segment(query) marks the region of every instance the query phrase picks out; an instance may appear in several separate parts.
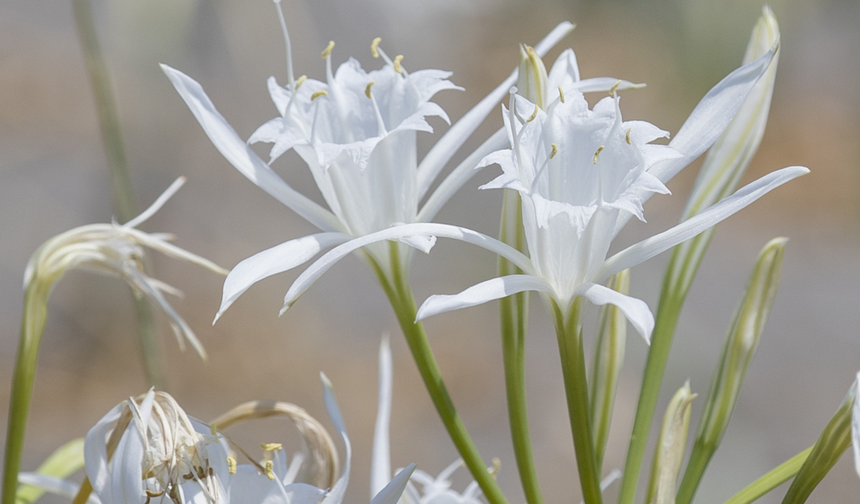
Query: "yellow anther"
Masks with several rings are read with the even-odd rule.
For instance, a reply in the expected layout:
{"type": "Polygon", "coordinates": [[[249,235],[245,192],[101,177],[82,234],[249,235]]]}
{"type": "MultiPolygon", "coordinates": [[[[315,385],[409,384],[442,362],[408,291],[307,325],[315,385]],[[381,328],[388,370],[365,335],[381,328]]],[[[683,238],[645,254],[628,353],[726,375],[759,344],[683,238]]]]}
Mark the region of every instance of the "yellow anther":
{"type": "Polygon", "coordinates": [[[236,474],[237,470],[237,462],[235,458],[231,456],[227,456],[226,461],[228,465],[228,470],[229,474],[234,475],[236,474]]]}
{"type": "Polygon", "coordinates": [[[279,450],[281,450],[283,447],[281,443],[261,443],[261,447],[264,451],[271,452],[279,450]]]}
{"type": "Polygon", "coordinates": [[[501,462],[499,458],[494,457],[492,460],[492,468],[489,469],[491,476],[495,479],[499,472],[500,472],[501,466],[501,462]]]}
{"type": "Polygon", "coordinates": [[[301,86],[307,79],[307,75],[301,75],[295,82],[295,89],[298,90],[301,86]]]}
{"type": "Polygon", "coordinates": [[[560,102],[563,103],[565,102],[565,98],[563,90],[561,86],[558,86],[559,96],[560,102]]]}
{"type": "Polygon", "coordinates": [[[330,56],[335,45],[335,41],[329,41],[329,42],[327,46],[321,54],[321,58],[325,59],[329,57],[331,57],[330,56]]]}
{"type": "Polygon", "coordinates": [[[371,91],[371,87],[374,85],[375,81],[370,81],[366,86],[365,90],[365,94],[368,99],[372,99],[371,91]]]}
{"type": "Polygon", "coordinates": [[[145,492],[148,498],[154,497],[158,497],[164,494],[164,491],[162,491],[154,492],[148,489],[145,489],[145,492]]]}
{"type": "Polygon", "coordinates": [[[628,129],[626,133],[626,142],[628,145],[632,145],[631,136],[630,137],[632,129],[633,128],[629,129],[628,129]]]}
{"type": "Polygon", "coordinates": [[[273,481],[275,478],[274,470],[273,469],[273,461],[269,460],[270,461],[266,461],[264,467],[265,473],[269,480],[273,481]]]}
{"type": "Polygon", "coordinates": [[[381,42],[381,37],[377,37],[373,39],[371,46],[371,52],[373,57],[375,58],[379,58],[379,54],[378,47],[381,42]]]}
{"type": "Polygon", "coordinates": [[[212,436],[216,436],[217,434],[217,427],[215,424],[211,424],[213,425],[210,425],[210,432],[212,436]]]}
{"type": "Polygon", "coordinates": [[[401,65],[401,61],[403,60],[404,56],[402,55],[397,55],[393,61],[393,65],[395,70],[398,74],[402,74],[403,73],[403,69],[401,65]]]}
{"type": "Polygon", "coordinates": [[[311,101],[313,101],[322,96],[328,96],[328,95],[327,91],[323,90],[318,90],[311,95],[311,101]]]}
{"type": "Polygon", "coordinates": [[[593,157],[593,162],[595,165],[598,161],[599,155],[600,154],[603,149],[604,151],[605,146],[602,145],[598,147],[593,157]]]}
{"type": "Polygon", "coordinates": [[[609,93],[610,95],[614,97],[616,93],[616,90],[618,87],[622,82],[623,81],[619,80],[610,88],[609,93]]]}
{"type": "Polygon", "coordinates": [[[528,118],[526,122],[530,122],[534,120],[537,116],[539,108],[538,105],[535,105],[535,107],[534,111],[530,117],[528,118]]]}
{"type": "Polygon", "coordinates": [[[553,143],[551,145],[551,153],[549,157],[549,159],[553,159],[556,155],[558,153],[558,149],[557,144],[553,143]]]}

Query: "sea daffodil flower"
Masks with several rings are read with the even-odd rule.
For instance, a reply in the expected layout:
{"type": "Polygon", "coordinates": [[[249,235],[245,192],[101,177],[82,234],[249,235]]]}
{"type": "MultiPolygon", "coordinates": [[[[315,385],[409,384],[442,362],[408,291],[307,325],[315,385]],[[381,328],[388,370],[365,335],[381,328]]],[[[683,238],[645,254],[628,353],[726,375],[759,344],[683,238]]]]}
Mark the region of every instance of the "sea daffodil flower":
{"type": "MultiPolygon", "coordinates": [[[[280,86],[272,76],[267,83],[279,115],[256,130],[247,142],[272,142],[269,164],[263,161],[232,129],[196,81],[179,71],[162,64],[163,69],[218,150],[250,180],[319,228],[323,232],[285,242],[239,262],[225,281],[222,302],[215,320],[253,283],[305,263],[321,251],[376,232],[405,224],[431,221],[442,206],[475,172],[474,168],[485,155],[504,146],[505,134],[501,129],[462,162],[429,194],[429,189],[441,171],[517,79],[517,70],[450,128],[419,163],[417,159],[416,132],[432,130],[425,117],[435,116],[448,120],[444,110],[430,100],[437,91],[459,88],[447,80],[451,73],[438,70],[407,71],[400,55],[391,60],[375,39],[370,51],[385,62],[381,69],[367,72],[352,58],[334,71],[331,63],[333,42],[324,51],[326,81],[294,77],[290,53],[290,39],[277,1],[287,48],[287,86],[280,86]],[[307,163],[329,209],[324,208],[288,186],[268,165],[291,148],[307,163]]],[[[581,79],[572,51],[566,51],[551,74],[555,81],[583,90],[609,89],[616,78],[581,79]]],[[[574,27],[569,23],[560,23],[533,51],[541,56],[574,27]]],[[[434,237],[403,234],[392,240],[403,242],[427,253],[433,245],[434,237]]],[[[390,248],[376,245],[367,250],[376,265],[389,275],[390,248]]],[[[401,249],[402,263],[408,262],[409,249],[401,249]]],[[[632,83],[622,81],[621,87],[635,87],[632,83]]]]}
{"type": "Polygon", "coordinates": [[[708,92],[667,147],[649,143],[667,134],[647,122],[622,121],[618,96],[603,100],[590,111],[578,90],[561,90],[546,112],[524,98],[512,95],[510,109],[503,109],[511,148],[486,155],[481,164],[499,163],[505,173],[485,187],[510,187],[523,195],[523,211],[529,256],[495,239],[470,230],[439,224],[413,224],[378,232],[335,248],[305,270],[287,292],[287,305],[295,301],[310,284],[341,257],[361,246],[412,234],[452,238],[476,244],[505,257],[525,273],[487,280],[454,296],[431,296],[419,310],[417,320],[446,311],[472,306],[527,290],[543,292],[566,314],[574,298],[582,295],[598,306],[609,303],[619,307],[647,342],[653,327],[653,316],[645,302],[610,290],[600,285],[612,275],[642,262],[706,230],[787,181],[809,172],[805,167],[790,167],[768,174],[676,226],[607,257],[609,245],[632,215],[643,219],[642,206],[653,193],[666,193],[665,183],[708,148],[724,130],[760,76],[766,71],[776,47],[760,58],[737,69],[708,92]]]}

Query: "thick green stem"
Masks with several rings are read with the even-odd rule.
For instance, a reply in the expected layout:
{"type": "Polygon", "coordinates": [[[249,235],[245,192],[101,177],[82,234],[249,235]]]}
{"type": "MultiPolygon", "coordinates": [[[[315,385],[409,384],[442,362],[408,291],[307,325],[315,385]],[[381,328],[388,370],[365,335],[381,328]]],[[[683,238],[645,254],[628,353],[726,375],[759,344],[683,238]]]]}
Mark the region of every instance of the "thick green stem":
{"type": "Polygon", "coordinates": [[[509,504],[480,455],[474,443],[468,433],[450,397],[431,349],[422,324],[415,322],[417,310],[413,294],[406,278],[405,268],[401,266],[397,244],[391,244],[391,279],[387,277],[382,269],[371,259],[372,264],[376,272],[395,313],[423,381],[442,421],[462,459],[488,500],[492,504],[509,504]]]}
{"type": "Polygon", "coordinates": [[[569,415],[584,504],[602,504],[602,496],[600,485],[600,476],[597,465],[593,438],[590,423],[588,388],[580,319],[582,310],[582,298],[577,298],[573,303],[566,319],[563,311],[554,301],[552,304],[553,316],[555,323],[569,415]]]}
{"type": "Polygon", "coordinates": [[[753,502],[774,489],[796,475],[812,451],[813,447],[810,447],[759,478],[724,503],[727,504],[748,504],[753,502]]]}
{"type": "Polygon", "coordinates": [[[35,281],[30,283],[25,293],[24,308],[21,331],[13,378],[8,419],[3,480],[3,489],[2,504],[15,504],[18,474],[20,470],[27,420],[32,394],[39,347],[47,316],[47,303],[50,287],[35,281]]]}
{"type": "MultiPolygon", "coordinates": [[[[95,28],[89,0],[73,0],[74,14],[81,46],[91,83],[110,176],[114,211],[119,222],[127,222],[137,215],[138,211],[130,179],[127,160],[124,149],[118,115],[106,67],[95,28]]],[[[156,338],[152,312],[151,308],[145,299],[135,299],[135,310],[137,315],[139,342],[145,368],[151,384],[161,390],[166,389],[166,378],[156,338]]]]}
{"type": "MultiPolygon", "coordinates": [[[[501,332],[508,413],[513,447],[519,473],[527,504],[542,504],[543,500],[535,467],[530,438],[527,411],[524,362],[525,358],[525,338],[527,330],[528,302],[528,293],[520,293],[500,299],[501,332]]],[[[519,194],[514,191],[505,190],[500,231],[500,241],[507,243],[522,251],[525,247],[525,240],[522,222],[522,207],[519,194]]],[[[523,273],[505,258],[499,258],[499,276],[523,273]]]]}
{"type": "MultiPolygon", "coordinates": [[[[632,504],[634,500],[643,460],[664,374],[680,312],[690,284],[682,286],[668,273],[664,279],[659,306],[656,318],[639,398],[619,495],[619,504],[632,504]]],[[[677,249],[675,249],[666,272],[670,271],[677,258],[677,249]]],[[[698,263],[691,273],[694,277],[698,263]]]]}

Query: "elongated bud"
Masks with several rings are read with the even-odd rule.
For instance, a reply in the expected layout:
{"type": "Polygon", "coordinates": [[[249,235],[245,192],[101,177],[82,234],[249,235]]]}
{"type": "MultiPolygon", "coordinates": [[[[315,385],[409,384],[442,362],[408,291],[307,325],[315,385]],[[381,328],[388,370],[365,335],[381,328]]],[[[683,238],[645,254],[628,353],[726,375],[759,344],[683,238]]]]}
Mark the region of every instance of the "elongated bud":
{"type": "MultiPolygon", "coordinates": [[[[778,48],[769,67],[753,88],[730,124],[709,151],[700,172],[684,214],[684,219],[688,218],[733,192],[757,150],[763,136],[771,102],[779,55],[778,48]]],[[[765,6],[762,14],[754,28],[744,58],[744,64],[751,62],[763,55],[779,42],[780,35],[778,23],[769,7],[765,6]]]]}
{"type": "Polygon", "coordinates": [[[858,374],[846,397],[819,437],[811,452],[792,483],[782,502],[786,504],[799,504],[804,503],[812,492],[852,443],[853,436],[855,446],[860,437],[857,432],[860,427],[860,408],[857,403],[860,374],[858,374]]]}
{"type": "MultiPolygon", "coordinates": [[[[609,432],[618,382],[624,358],[626,341],[627,319],[623,312],[615,305],[607,304],[601,307],[599,313],[599,322],[592,375],[591,405],[592,425],[598,469],[601,467],[609,432]]],[[[629,293],[630,275],[627,269],[611,277],[607,283],[608,287],[625,295],[629,293]]]]}
{"type": "Polygon", "coordinates": [[[653,461],[651,477],[646,502],[650,504],[675,504],[676,483],[683,459],[690,420],[690,406],[692,401],[697,395],[692,393],[688,381],[675,394],[668,405],[664,418],[653,461]]]}
{"type": "Polygon", "coordinates": [[[693,451],[678,494],[678,503],[687,503],[691,501],[709,461],[718,447],[731,419],[747,369],[758,346],[763,328],[773,304],[778,289],[786,238],[774,238],[761,251],[748,283],[746,291],[728,332],[720,362],[713,376],[700,423],[693,451]]]}
{"type": "Polygon", "coordinates": [[[520,60],[518,70],[518,79],[517,86],[519,94],[523,96],[543,109],[546,107],[547,81],[547,72],[543,61],[533,48],[522,43],[520,46],[520,60]]]}

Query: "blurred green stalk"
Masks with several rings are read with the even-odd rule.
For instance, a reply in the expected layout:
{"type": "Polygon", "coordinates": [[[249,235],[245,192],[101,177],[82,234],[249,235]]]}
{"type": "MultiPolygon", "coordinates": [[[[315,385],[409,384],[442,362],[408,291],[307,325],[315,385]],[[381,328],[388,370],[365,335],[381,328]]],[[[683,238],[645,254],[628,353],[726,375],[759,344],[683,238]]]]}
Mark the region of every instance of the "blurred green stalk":
{"type": "Polygon", "coordinates": [[[483,460],[460,417],[453,403],[445,385],[422,324],[415,321],[417,314],[417,308],[411,288],[408,283],[406,266],[401,260],[399,244],[391,242],[390,245],[391,279],[382,268],[368,253],[366,256],[388,298],[397,318],[412,355],[426,388],[449,435],[465,464],[490,504],[508,504],[507,500],[483,460]]]}
{"type": "MultiPolygon", "coordinates": [[[[119,222],[126,222],[136,216],[138,212],[130,179],[127,161],[123,145],[118,115],[106,68],[93,21],[89,0],[73,0],[73,9],[79,37],[92,87],[110,174],[114,211],[119,222]]],[[[138,322],[139,343],[145,369],[151,385],[161,390],[166,390],[166,379],[155,335],[154,323],[151,308],[146,301],[135,296],[135,310],[138,322]]]]}
{"type": "MultiPolygon", "coordinates": [[[[527,330],[528,304],[529,297],[527,291],[500,299],[501,332],[507,401],[509,421],[515,457],[527,504],[544,504],[536,472],[530,438],[527,411],[524,364],[525,354],[525,338],[527,330]]],[[[500,241],[508,244],[521,251],[525,250],[526,246],[522,218],[522,207],[519,192],[505,189],[500,230],[500,241]]],[[[499,270],[500,276],[523,273],[506,259],[499,257],[499,270]]]]}

